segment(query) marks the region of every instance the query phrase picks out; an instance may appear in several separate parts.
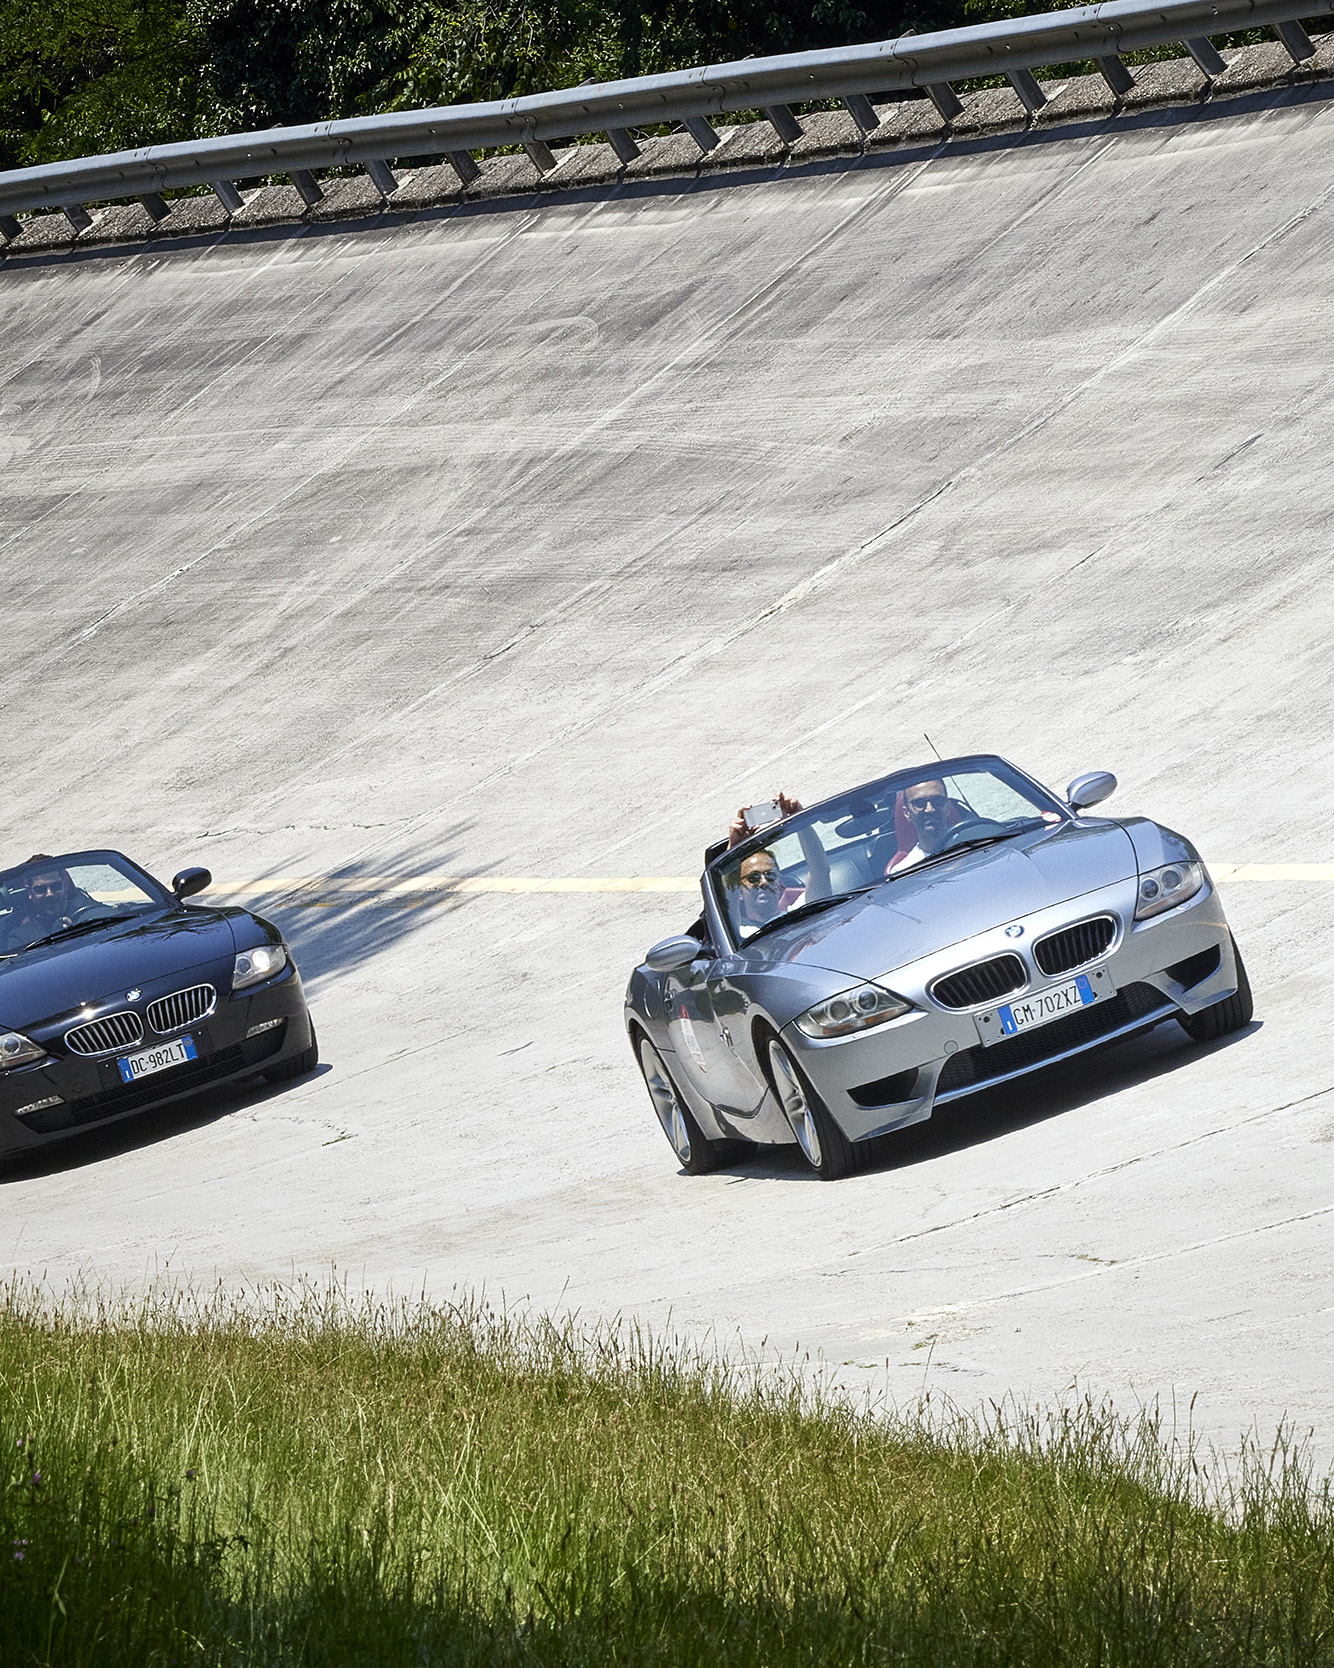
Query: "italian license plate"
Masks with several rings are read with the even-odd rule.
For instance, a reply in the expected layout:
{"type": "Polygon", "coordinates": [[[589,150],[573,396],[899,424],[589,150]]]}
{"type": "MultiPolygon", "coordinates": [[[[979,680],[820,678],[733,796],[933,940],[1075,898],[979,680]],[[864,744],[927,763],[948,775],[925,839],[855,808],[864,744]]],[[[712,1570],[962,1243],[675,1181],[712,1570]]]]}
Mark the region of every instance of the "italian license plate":
{"type": "Polygon", "coordinates": [[[172,1041],[120,1059],[118,1065],[123,1081],[128,1084],[136,1082],[144,1077],[182,1063],[194,1060],[198,1057],[196,1046],[191,1036],[183,1036],[172,1041]]]}
{"type": "Polygon", "coordinates": [[[1113,983],[1106,969],[1098,969],[1086,975],[1080,975],[1067,983],[1044,990],[976,1016],[977,1032],[984,1044],[997,1043],[1109,998],[1116,993],[1113,983]]]}

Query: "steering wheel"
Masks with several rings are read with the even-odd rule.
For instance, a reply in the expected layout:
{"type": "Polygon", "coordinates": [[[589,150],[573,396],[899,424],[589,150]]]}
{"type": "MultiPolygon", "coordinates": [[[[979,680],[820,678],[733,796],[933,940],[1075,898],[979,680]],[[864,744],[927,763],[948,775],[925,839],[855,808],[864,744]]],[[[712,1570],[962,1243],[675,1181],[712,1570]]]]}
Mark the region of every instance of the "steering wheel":
{"type": "Polygon", "coordinates": [[[946,850],[969,841],[1004,834],[1010,825],[992,819],[976,816],[963,819],[949,830],[939,850],[946,850]]]}

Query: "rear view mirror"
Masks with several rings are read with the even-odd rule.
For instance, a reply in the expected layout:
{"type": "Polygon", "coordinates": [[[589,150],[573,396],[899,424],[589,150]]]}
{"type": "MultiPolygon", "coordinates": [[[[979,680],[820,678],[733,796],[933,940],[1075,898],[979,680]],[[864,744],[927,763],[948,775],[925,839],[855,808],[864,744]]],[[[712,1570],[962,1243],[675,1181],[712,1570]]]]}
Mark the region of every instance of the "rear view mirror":
{"type": "Polygon", "coordinates": [[[1086,773],[1075,778],[1067,787],[1067,801],[1073,810],[1078,811],[1094,806],[1109,797],[1117,788],[1117,778],[1108,771],[1086,773]]]}
{"type": "Polygon", "coordinates": [[[182,871],[175,876],[172,882],[172,892],[178,902],[207,888],[212,882],[211,872],[205,867],[193,867],[182,871]]]}
{"type": "Polygon", "coordinates": [[[686,966],[704,954],[704,948],[697,939],[686,935],[680,935],[663,940],[653,946],[645,955],[644,964],[652,971],[662,973],[674,971],[686,966]]]}

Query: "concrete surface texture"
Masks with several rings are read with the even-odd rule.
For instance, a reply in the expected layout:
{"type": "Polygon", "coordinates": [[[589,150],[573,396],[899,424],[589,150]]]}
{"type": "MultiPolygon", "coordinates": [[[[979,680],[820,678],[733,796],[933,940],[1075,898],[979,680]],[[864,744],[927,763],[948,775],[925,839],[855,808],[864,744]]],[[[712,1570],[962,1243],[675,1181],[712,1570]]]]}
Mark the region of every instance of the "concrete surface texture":
{"type": "Polygon", "coordinates": [[[941,750],[998,749],[1059,787],[1081,768],[1113,768],[1123,785],[1107,809],[1151,814],[1190,833],[1218,863],[1322,863],[1330,856],[1329,446],[1334,400],[1327,312],[1334,286],[1334,102],[1311,90],[701,181],[626,183],[506,206],[452,208],[399,226],[344,223],[7,263],[0,272],[0,537],[11,647],[2,670],[5,859],[109,842],[165,874],[198,861],[235,886],[263,885],[306,970],[328,1068],[307,1082],[144,1118],[17,1167],[0,1185],[0,1267],[51,1281],[248,1283],[340,1271],[354,1286],[446,1296],[457,1288],[823,1358],[853,1382],[958,1398],[1172,1397],[1219,1441],[1289,1418],[1326,1464],[1334,1450],[1329,1253],[1334,1157],[1328,881],[1238,881],[1225,895],[1256,986],[1258,1027],[1210,1050],[1169,1029],[911,1130],[876,1172],[832,1187],[807,1179],[795,1150],[698,1181],[679,1176],[622,1038],[620,1000],[630,964],[695,912],[688,891],[383,891],[407,877],[688,877],[737,804],[781,787],[809,798],[941,750]]]}

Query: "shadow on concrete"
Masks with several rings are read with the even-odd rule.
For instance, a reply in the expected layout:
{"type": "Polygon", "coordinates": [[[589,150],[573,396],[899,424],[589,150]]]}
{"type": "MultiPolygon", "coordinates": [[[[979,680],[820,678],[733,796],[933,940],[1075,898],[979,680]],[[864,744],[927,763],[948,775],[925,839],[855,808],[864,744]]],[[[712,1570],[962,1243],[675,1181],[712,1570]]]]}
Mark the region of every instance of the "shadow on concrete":
{"type": "Polygon", "coordinates": [[[522,213],[541,206],[604,202],[614,198],[631,201],[731,189],[768,181],[913,166],[935,155],[974,155],[1056,144],[1095,136],[1184,127],[1248,118],[1259,112],[1334,100],[1334,81],[1288,84],[1191,104],[1179,104],[989,134],[958,135],[929,142],[794,163],[779,162],[645,178],[615,179],[562,189],[557,186],[479,201],[448,202],[409,209],[387,205],[375,213],[319,222],[293,221],[254,227],[229,227],[86,246],[64,244],[44,250],[0,254],[0,270],[151,255],[186,254],[214,245],[230,248],[385,230],[446,220],[522,213]]]}
{"type": "MultiPolygon", "coordinates": [[[[322,981],[355,968],[399,944],[449,912],[465,907],[471,895],[453,893],[443,887],[423,892],[393,891],[394,885],[427,877],[459,877],[462,872],[458,853],[470,825],[461,822],[417,845],[371,854],[305,886],[269,896],[258,895],[252,911],[279,926],[292,947],[305,984],[313,995],[322,981]]],[[[490,870],[470,865],[467,878],[477,878],[490,870]]]]}
{"type": "MultiPolygon", "coordinates": [[[[1215,1052],[1241,1043],[1261,1029],[1260,1020],[1212,1044],[1199,1044],[1188,1038],[1175,1021],[1168,1020],[1142,1036],[1130,1038],[1076,1059],[1050,1066],[1016,1081],[950,1103],[938,1109],[928,1121],[871,1141],[865,1174],[903,1169],[992,1141],[1076,1111],[1112,1095],[1166,1077],[1215,1052]]],[[[752,1157],[726,1167],[723,1173],[790,1181],[819,1181],[794,1146],[758,1149],[752,1157]]]]}

